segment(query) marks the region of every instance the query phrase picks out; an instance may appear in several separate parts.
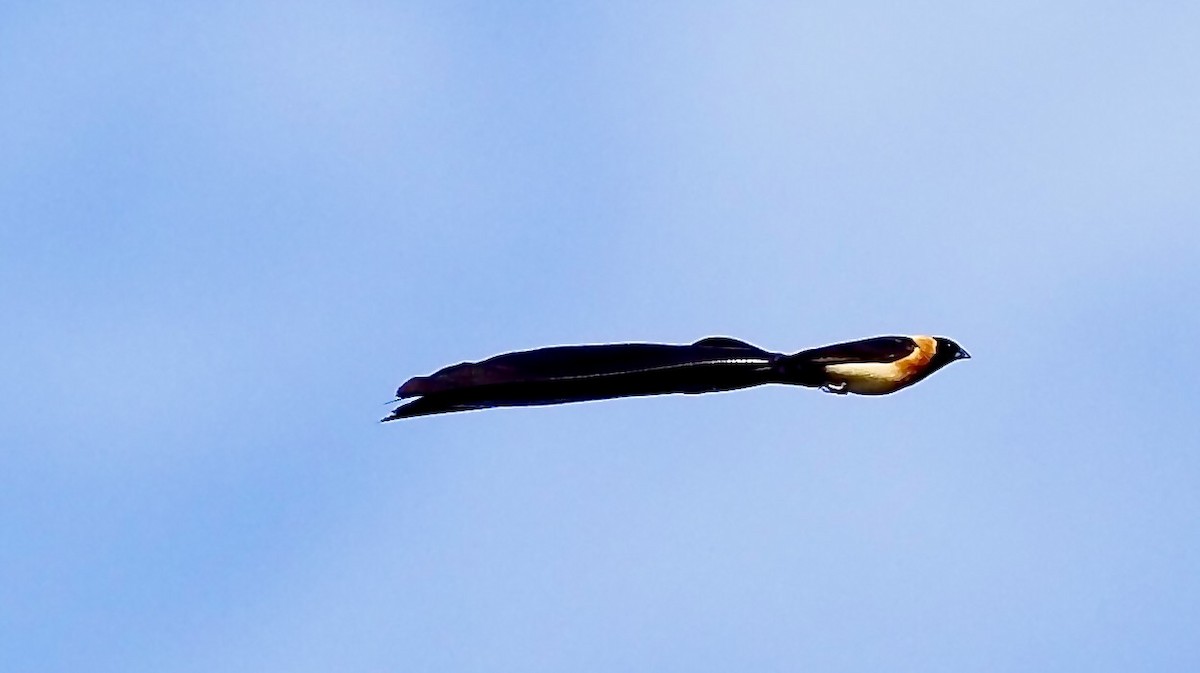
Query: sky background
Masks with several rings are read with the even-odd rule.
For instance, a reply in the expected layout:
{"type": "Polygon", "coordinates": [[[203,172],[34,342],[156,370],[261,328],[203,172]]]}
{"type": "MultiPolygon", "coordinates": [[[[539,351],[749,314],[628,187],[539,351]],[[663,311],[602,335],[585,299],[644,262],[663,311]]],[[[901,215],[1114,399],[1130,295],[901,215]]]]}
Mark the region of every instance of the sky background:
{"type": "Polygon", "coordinates": [[[0,667],[7,671],[234,672],[287,671],[1194,671],[1200,668],[1200,432],[1197,428],[1200,319],[1200,5],[1180,2],[605,2],[41,2],[0,8],[0,529],[0,667]],[[398,383],[448,364],[542,345],[623,341],[687,342],[727,334],[778,352],[895,332],[951,335],[975,356],[894,397],[856,399],[788,387],[450,415],[379,425],[398,383]]]}

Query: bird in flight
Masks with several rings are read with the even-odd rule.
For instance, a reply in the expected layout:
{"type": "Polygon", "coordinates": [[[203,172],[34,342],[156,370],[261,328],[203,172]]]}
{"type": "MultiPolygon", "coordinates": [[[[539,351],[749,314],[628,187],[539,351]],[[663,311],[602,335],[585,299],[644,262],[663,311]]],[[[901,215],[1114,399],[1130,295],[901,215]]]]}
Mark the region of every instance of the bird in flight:
{"type": "Polygon", "coordinates": [[[446,367],[430,375],[411,378],[397,389],[398,399],[416,398],[394,409],[383,421],[496,407],[546,405],[634,396],[729,391],[771,383],[814,387],[833,394],[885,395],[912,385],[956,360],[970,358],[969,354],[950,338],[919,336],[882,336],[812,348],[789,355],[771,352],[730,337],[707,337],[689,345],[641,343],[559,346],[503,354],[478,362],[466,362],[446,367]]]}

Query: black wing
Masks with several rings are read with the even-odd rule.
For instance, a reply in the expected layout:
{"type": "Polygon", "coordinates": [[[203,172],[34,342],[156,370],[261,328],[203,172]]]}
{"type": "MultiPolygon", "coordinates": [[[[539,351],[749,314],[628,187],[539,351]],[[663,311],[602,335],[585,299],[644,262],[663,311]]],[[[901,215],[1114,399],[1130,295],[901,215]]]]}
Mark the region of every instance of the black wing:
{"type": "Polygon", "coordinates": [[[689,345],[647,344],[643,343],[554,347],[504,354],[479,362],[453,365],[428,376],[411,378],[396,391],[399,398],[421,397],[397,408],[384,421],[416,416],[501,406],[523,406],[552,404],[621,397],[677,393],[700,393],[740,389],[769,382],[772,364],[781,356],[728,337],[711,337],[689,345]]]}
{"type": "Polygon", "coordinates": [[[918,346],[912,338],[905,336],[882,336],[834,344],[801,351],[789,357],[814,364],[823,365],[853,362],[871,362],[888,363],[897,361],[911,354],[918,346]]]}
{"type": "Polygon", "coordinates": [[[873,362],[888,363],[897,361],[913,352],[918,346],[909,336],[882,336],[855,341],[833,344],[805,350],[781,358],[777,365],[778,382],[814,387],[828,384],[825,366],[835,364],[857,362],[873,362]]]}

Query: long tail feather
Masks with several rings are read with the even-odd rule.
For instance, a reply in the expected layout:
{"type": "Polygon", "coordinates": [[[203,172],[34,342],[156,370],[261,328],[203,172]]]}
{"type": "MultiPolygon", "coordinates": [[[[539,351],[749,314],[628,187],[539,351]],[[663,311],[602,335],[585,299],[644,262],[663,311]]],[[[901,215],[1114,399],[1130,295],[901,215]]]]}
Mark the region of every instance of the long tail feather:
{"type": "Polygon", "coordinates": [[[689,345],[627,344],[555,347],[505,354],[476,363],[462,363],[405,382],[396,393],[399,398],[420,397],[395,409],[384,421],[418,416],[500,406],[543,405],[622,397],[676,393],[698,393],[740,389],[772,381],[772,366],[781,356],[730,338],[715,337],[689,345]]]}

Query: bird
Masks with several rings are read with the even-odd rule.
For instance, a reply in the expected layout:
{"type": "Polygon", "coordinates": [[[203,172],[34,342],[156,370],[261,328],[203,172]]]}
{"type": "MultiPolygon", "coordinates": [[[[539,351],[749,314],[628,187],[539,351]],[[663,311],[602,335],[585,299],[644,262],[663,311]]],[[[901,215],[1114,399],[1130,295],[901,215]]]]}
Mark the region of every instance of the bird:
{"type": "Polygon", "coordinates": [[[915,336],[880,336],[810,348],[790,355],[771,352],[732,337],[707,337],[690,344],[629,343],[559,346],[501,354],[478,362],[465,362],[443,368],[430,375],[412,377],[398,388],[395,401],[408,400],[381,421],[385,422],[429,415],[502,407],[549,405],[614,398],[678,393],[695,394],[736,390],[767,384],[787,384],[815,388],[831,394],[886,395],[913,385],[954,361],[972,357],[961,346],[947,337],[915,336]]]}

